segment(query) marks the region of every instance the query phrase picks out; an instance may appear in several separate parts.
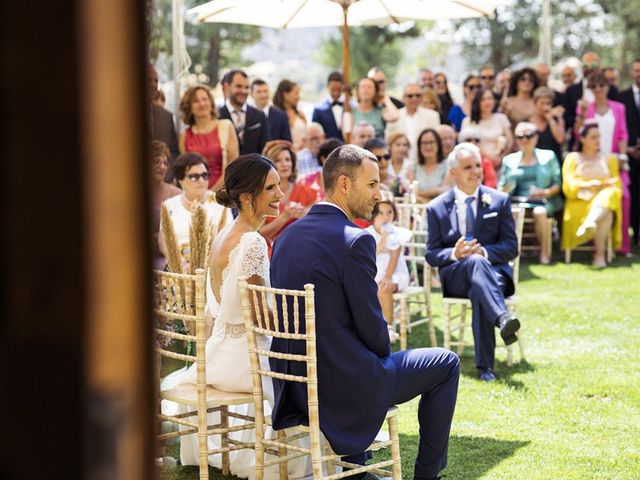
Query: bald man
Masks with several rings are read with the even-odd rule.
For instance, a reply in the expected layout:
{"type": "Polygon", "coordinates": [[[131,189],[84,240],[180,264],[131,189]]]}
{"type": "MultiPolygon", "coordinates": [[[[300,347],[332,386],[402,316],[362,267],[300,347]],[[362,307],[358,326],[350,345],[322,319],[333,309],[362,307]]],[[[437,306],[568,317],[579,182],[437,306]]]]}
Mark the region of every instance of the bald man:
{"type": "MultiPolygon", "coordinates": [[[[539,80],[539,86],[544,86],[549,87],[548,83],[550,78],[551,73],[551,69],[547,64],[543,63],[538,63],[534,68],[539,80]]],[[[564,104],[564,97],[562,93],[553,89],[554,92],[553,107],[564,104]]]]}

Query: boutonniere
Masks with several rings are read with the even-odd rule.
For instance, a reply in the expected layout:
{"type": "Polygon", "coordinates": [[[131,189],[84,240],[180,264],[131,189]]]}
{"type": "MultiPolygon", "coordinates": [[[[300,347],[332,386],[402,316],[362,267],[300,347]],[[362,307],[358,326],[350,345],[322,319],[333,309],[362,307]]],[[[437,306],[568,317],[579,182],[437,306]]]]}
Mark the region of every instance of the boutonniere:
{"type": "Polygon", "coordinates": [[[481,200],[482,204],[486,207],[490,206],[491,202],[491,196],[489,193],[485,193],[481,196],[481,200]]]}

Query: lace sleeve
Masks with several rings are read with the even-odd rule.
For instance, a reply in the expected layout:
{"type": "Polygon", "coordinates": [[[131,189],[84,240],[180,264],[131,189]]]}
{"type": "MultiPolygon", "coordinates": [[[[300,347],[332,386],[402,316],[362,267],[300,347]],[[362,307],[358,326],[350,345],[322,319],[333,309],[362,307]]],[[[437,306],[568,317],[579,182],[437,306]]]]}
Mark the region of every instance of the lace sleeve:
{"type": "Polygon", "coordinates": [[[260,234],[256,233],[255,235],[251,235],[247,242],[241,262],[241,275],[247,277],[258,276],[266,280],[269,278],[269,272],[268,255],[266,242],[260,234]]]}

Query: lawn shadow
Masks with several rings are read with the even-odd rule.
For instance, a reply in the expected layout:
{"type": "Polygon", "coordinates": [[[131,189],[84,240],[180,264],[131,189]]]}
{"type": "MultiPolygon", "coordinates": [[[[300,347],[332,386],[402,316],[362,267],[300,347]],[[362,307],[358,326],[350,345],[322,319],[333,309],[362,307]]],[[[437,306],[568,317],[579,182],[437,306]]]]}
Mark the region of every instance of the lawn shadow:
{"type": "Polygon", "coordinates": [[[451,435],[449,446],[449,467],[444,471],[447,479],[471,480],[483,477],[487,472],[504,460],[514,455],[517,450],[528,445],[530,441],[501,440],[493,438],[451,435]]]}
{"type": "MultiPolygon", "coordinates": [[[[518,390],[527,390],[526,386],[522,381],[514,379],[513,376],[524,373],[533,372],[536,370],[535,366],[524,359],[519,360],[514,362],[512,366],[507,366],[506,353],[502,349],[498,349],[495,361],[494,370],[498,378],[497,382],[518,390]]],[[[469,345],[465,345],[461,358],[461,375],[476,379],[478,378],[478,372],[475,365],[475,354],[474,347],[469,345]]],[[[514,344],[514,349],[513,356],[517,359],[519,355],[517,344],[514,344]]]]}

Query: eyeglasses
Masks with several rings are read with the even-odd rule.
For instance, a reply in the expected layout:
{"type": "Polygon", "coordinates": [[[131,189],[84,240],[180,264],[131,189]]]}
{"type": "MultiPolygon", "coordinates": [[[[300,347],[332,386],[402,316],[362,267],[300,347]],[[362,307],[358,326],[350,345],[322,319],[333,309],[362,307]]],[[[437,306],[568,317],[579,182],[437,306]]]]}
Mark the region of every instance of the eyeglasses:
{"type": "Polygon", "coordinates": [[[447,85],[447,81],[446,79],[442,79],[440,80],[436,79],[435,82],[438,85],[447,85]]]}
{"type": "Polygon", "coordinates": [[[608,86],[608,85],[604,83],[600,83],[598,84],[594,84],[588,85],[588,88],[591,89],[604,88],[608,86]]]}
{"type": "Polygon", "coordinates": [[[191,174],[187,175],[187,177],[190,181],[195,182],[199,180],[200,179],[207,181],[209,180],[210,176],[211,175],[207,172],[203,172],[205,173],[197,174],[191,174]]]}
{"type": "Polygon", "coordinates": [[[483,75],[485,76],[480,76],[481,80],[493,80],[495,79],[495,75],[483,75]]]}
{"type": "Polygon", "coordinates": [[[525,134],[516,135],[516,139],[521,140],[528,140],[533,138],[539,133],[536,131],[533,132],[525,134]]]}
{"type": "Polygon", "coordinates": [[[420,142],[420,145],[423,146],[435,145],[437,142],[433,140],[425,140],[420,142]]]}
{"type": "Polygon", "coordinates": [[[385,154],[380,156],[376,156],[378,162],[383,161],[383,160],[388,161],[391,159],[391,155],[388,153],[385,154]]]}
{"type": "Polygon", "coordinates": [[[423,95],[422,94],[416,93],[414,94],[405,94],[405,97],[410,98],[408,99],[415,98],[419,98],[423,95]]]}

